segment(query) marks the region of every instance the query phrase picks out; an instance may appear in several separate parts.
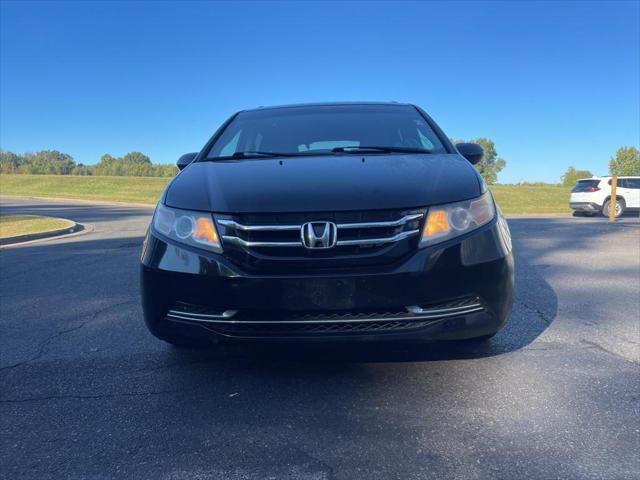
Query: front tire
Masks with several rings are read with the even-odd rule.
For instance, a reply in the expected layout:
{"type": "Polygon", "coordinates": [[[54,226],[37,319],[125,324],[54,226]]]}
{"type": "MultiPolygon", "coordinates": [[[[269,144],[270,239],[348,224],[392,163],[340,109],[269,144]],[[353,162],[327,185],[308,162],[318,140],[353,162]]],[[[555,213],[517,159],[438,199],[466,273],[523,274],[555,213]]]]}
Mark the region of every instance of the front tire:
{"type": "MultiPolygon", "coordinates": [[[[624,200],[620,198],[616,200],[615,218],[619,218],[623,214],[626,207],[624,200]]],[[[602,215],[606,217],[610,217],[611,201],[607,200],[604,204],[602,208],[602,215]]]]}

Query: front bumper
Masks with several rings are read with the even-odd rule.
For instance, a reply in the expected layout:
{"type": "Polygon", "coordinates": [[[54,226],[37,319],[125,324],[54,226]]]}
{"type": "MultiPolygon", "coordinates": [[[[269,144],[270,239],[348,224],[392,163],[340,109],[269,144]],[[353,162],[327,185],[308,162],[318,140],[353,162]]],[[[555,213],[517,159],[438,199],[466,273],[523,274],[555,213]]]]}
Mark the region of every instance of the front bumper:
{"type": "Polygon", "coordinates": [[[187,336],[221,336],[247,340],[295,340],[414,339],[440,340],[471,338],[495,333],[505,322],[511,309],[514,280],[514,271],[509,232],[504,219],[499,218],[469,235],[443,244],[417,250],[395,265],[310,275],[263,275],[249,274],[223,256],[176,244],[151,232],[147,234],[142,255],[141,280],[142,301],[146,324],[152,333],[161,338],[169,333],[187,336]]]}

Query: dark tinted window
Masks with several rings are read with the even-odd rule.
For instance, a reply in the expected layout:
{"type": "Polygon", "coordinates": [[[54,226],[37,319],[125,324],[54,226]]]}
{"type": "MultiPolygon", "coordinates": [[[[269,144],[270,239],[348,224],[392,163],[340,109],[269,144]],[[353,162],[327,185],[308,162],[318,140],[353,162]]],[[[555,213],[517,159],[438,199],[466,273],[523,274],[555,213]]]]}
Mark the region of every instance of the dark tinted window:
{"type": "Polygon", "coordinates": [[[640,189],[640,178],[628,178],[630,179],[626,179],[626,183],[627,187],[626,188],[636,189],[640,189]]]}
{"type": "Polygon", "coordinates": [[[336,147],[365,146],[404,147],[427,149],[433,152],[442,153],[446,152],[439,138],[419,112],[413,106],[395,105],[338,105],[329,106],[290,107],[248,111],[240,113],[228,126],[209,151],[207,158],[229,156],[236,152],[247,152],[252,151],[286,153],[316,153],[327,152],[336,147]]]}
{"type": "MultiPolygon", "coordinates": [[[[617,187],[622,188],[629,188],[627,187],[628,183],[628,179],[621,178],[617,178],[616,185],[617,187]]],[[[609,179],[608,181],[608,185],[612,186],[612,179],[609,179]]]]}
{"type": "Polygon", "coordinates": [[[600,182],[601,181],[596,179],[594,180],[582,180],[578,181],[574,187],[573,186],[572,192],[583,192],[591,190],[589,189],[597,188],[600,182]]]}

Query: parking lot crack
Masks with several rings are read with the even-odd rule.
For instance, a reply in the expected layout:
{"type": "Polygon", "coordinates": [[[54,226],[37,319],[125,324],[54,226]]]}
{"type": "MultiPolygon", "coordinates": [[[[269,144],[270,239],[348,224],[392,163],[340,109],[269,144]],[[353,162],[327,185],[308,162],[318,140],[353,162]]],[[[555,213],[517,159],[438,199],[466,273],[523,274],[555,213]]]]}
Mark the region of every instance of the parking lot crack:
{"type": "Polygon", "coordinates": [[[547,316],[543,311],[519,299],[515,299],[514,302],[519,305],[523,307],[533,313],[537,316],[548,326],[551,324],[552,319],[547,316]]]}
{"type": "Polygon", "coordinates": [[[17,368],[24,365],[38,360],[44,356],[47,353],[49,345],[56,339],[67,334],[74,332],[81,329],[98,318],[102,314],[112,309],[134,303],[133,299],[127,301],[107,306],[92,313],[91,317],[78,325],[76,325],[67,329],[56,332],[45,339],[40,345],[36,354],[33,356],[27,359],[8,366],[0,367],[0,372],[17,368]]]}
{"type": "MultiPolygon", "coordinates": [[[[640,362],[636,361],[637,360],[630,359],[618,353],[608,349],[601,345],[595,342],[589,340],[581,339],[581,342],[593,348],[626,361],[633,364],[639,364],[640,362]]],[[[634,341],[630,343],[635,343],[634,341]]]]}
{"type": "Polygon", "coordinates": [[[53,395],[37,397],[28,397],[20,399],[1,399],[0,404],[15,404],[31,402],[55,400],[97,400],[110,398],[127,397],[139,397],[152,396],[167,395],[177,393],[183,393],[185,390],[165,390],[163,391],[137,392],[114,393],[110,394],[82,395],[53,395]]]}

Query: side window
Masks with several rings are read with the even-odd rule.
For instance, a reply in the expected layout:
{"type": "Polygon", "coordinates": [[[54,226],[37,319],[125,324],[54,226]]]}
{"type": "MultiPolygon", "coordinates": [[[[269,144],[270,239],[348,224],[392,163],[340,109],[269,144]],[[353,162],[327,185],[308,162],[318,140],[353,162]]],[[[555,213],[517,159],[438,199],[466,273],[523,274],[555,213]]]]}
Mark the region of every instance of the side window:
{"type": "MultiPolygon", "coordinates": [[[[616,184],[617,187],[620,188],[626,188],[626,179],[622,179],[618,178],[616,184]]],[[[608,185],[611,186],[612,184],[612,179],[609,179],[608,181],[608,185]]]]}
{"type": "Polygon", "coordinates": [[[626,179],[627,187],[625,188],[636,189],[640,189],[640,178],[634,178],[632,179],[626,179]]]}
{"type": "Polygon", "coordinates": [[[220,151],[219,156],[231,156],[235,153],[241,133],[240,129],[227,144],[222,147],[220,151]]]}

